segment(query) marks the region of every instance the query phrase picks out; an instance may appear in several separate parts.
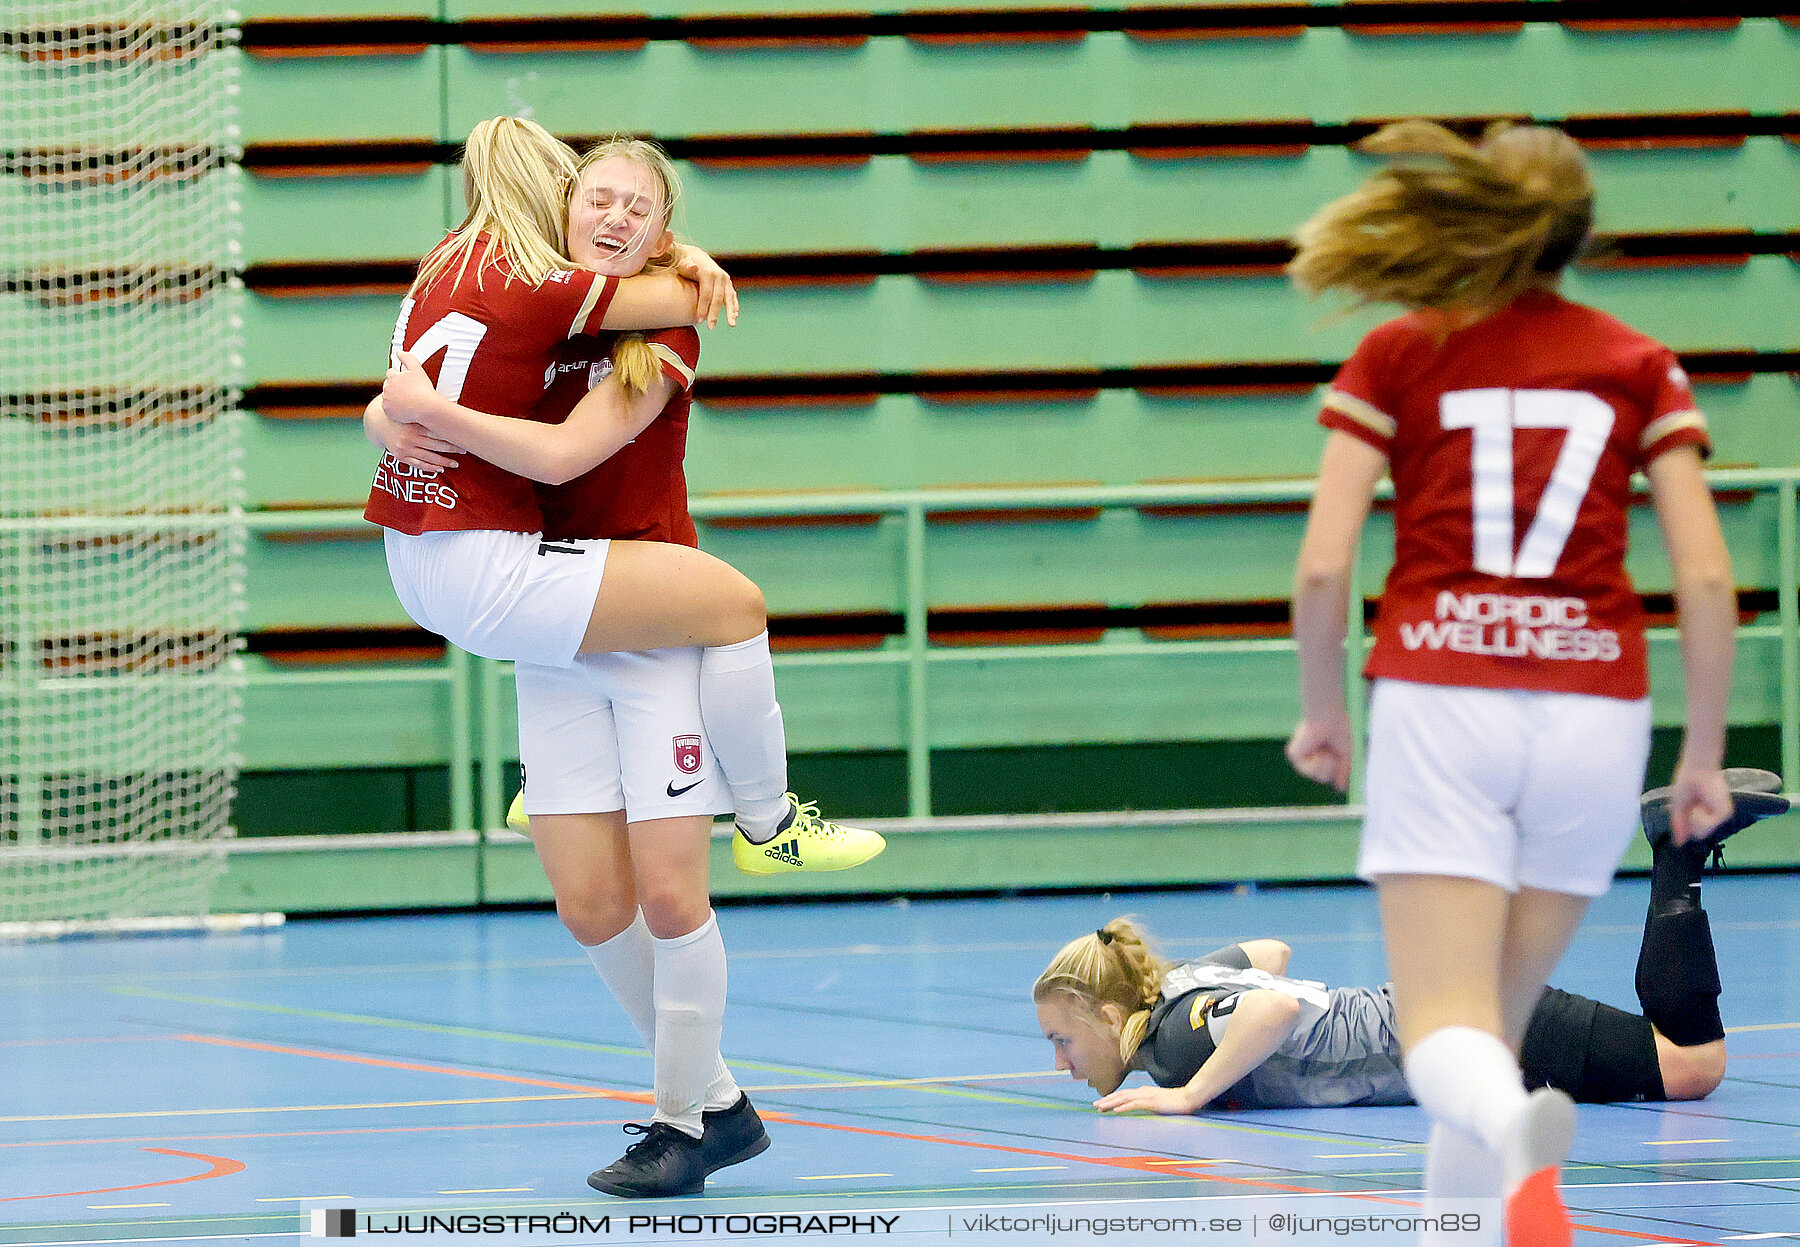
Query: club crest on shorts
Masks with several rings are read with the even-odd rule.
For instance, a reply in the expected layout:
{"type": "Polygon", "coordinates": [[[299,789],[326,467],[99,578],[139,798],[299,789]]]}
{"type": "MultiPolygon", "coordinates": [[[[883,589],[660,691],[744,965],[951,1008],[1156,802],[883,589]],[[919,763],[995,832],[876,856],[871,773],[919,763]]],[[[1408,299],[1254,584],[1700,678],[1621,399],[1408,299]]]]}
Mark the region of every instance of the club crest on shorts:
{"type": "Polygon", "coordinates": [[[674,764],[683,774],[694,774],[699,770],[701,762],[701,737],[697,735],[680,735],[672,738],[674,764]]]}

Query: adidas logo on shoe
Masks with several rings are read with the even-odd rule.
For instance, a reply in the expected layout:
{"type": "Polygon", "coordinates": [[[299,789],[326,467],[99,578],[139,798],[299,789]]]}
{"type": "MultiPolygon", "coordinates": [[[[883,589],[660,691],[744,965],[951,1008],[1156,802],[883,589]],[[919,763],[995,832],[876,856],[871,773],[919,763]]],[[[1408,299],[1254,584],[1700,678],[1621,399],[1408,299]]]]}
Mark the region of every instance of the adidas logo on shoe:
{"type": "Polygon", "coordinates": [[[771,845],[763,849],[764,855],[792,866],[799,867],[805,865],[799,853],[799,843],[797,839],[778,845],[771,845]]]}
{"type": "Polygon", "coordinates": [[[764,842],[751,842],[740,825],[732,840],[732,860],[739,870],[752,875],[768,875],[792,871],[831,871],[847,869],[872,859],[885,848],[885,839],[871,830],[843,826],[820,817],[815,803],[800,801],[792,792],[785,795],[788,811],[764,842]]]}

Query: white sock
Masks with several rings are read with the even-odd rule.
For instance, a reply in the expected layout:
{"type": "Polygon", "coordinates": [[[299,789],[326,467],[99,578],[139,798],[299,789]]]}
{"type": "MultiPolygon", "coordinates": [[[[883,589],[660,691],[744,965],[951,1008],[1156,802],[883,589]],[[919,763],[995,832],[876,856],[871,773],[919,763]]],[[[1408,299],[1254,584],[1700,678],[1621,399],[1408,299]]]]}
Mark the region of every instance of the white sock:
{"type": "MultiPolygon", "coordinates": [[[[655,1051],[656,1009],[654,995],[655,944],[640,911],[630,926],[599,945],[582,947],[631,1021],[635,1030],[650,1053],[655,1051]]],[[[704,1100],[705,1110],[725,1109],[736,1102],[741,1090],[720,1057],[704,1100]]]]}
{"type": "Polygon", "coordinates": [[[1453,1026],[1434,1030],[1407,1052],[1403,1062],[1406,1079],[1415,1099],[1435,1123],[1452,1126],[1473,1138],[1496,1156],[1502,1154],[1509,1129],[1526,1105],[1527,1097],[1517,1059],[1498,1037],[1473,1027],[1453,1026]]]}
{"type": "Polygon", "coordinates": [[[655,958],[653,939],[639,910],[631,924],[614,936],[595,946],[582,946],[584,951],[629,1019],[646,1048],[654,1051],[656,1011],[653,987],[655,958]]]}
{"type": "MultiPolygon", "coordinates": [[[[1484,1211],[1480,1231],[1426,1231],[1420,1237],[1420,1247],[1500,1247],[1500,1228],[1497,1205],[1502,1195],[1501,1159],[1470,1135],[1445,1123],[1434,1123],[1430,1134],[1424,1174],[1424,1216],[1433,1217],[1443,1201],[1480,1199],[1494,1201],[1495,1209],[1484,1211]]],[[[1446,1211],[1464,1211],[1457,1207],[1446,1211]]]]}
{"type": "Polygon", "coordinates": [[[699,697],[702,720],[710,744],[731,791],[738,825],[754,843],[769,840],[788,808],[784,795],[788,789],[785,732],[776,693],[767,631],[752,639],[725,646],[705,647],[701,652],[699,697]]]}
{"type": "Polygon", "coordinates": [[[701,1113],[708,1107],[724,1107],[738,1098],[734,1082],[728,1092],[718,1084],[723,1068],[720,1047],[727,978],[725,952],[714,915],[695,931],[669,939],[654,939],[656,1023],[654,1053],[655,1120],[664,1122],[698,1139],[702,1132],[701,1113]]]}

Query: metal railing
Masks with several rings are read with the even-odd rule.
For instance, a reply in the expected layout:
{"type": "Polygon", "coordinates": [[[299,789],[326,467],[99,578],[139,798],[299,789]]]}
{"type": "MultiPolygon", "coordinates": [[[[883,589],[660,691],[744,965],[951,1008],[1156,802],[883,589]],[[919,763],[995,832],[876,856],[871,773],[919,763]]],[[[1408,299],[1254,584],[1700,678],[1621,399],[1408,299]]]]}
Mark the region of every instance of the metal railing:
{"type": "MultiPolygon", "coordinates": [[[[1104,661],[1108,658],[1294,651],[1292,639],[1158,641],[935,647],[928,640],[929,515],[935,511],[1207,505],[1249,506],[1310,500],[1314,484],[1311,478],[1241,482],[908,491],[693,499],[695,517],[774,517],[884,513],[903,519],[903,630],[896,645],[865,651],[780,654],[779,668],[873,666],[904,667],[909,818],[931,816],[931,753],[930,672],[941,664],[1027,660],[1104,661]]],[[[500,826],[508,794],[502,788],[505,735],[502,716],[503,664],[468,655],[452,647],[442,665],[358,671],[253,673],[258,684],[415,682],[444,683],[449,689],[448,747],[451,821],[457,830],[500,826]]],[[[1779,750],[1784,776],[1800,775],[1800,531],[1795,510],[1800,469],[1721,469],[1706,474],[1714,490],[1776,494],[1778,623],[1739,628],[1740,639],[1778,640],[1780,649],[1779,750]]],[[[246,513],[246,527],[260,533],[340,529],[362,523],[357,509],[246,513]]],[[[1362,696],[1348,698],[1361,739],[1362,696]]],[[[1361,683],[1355,654],[1347,675],[1353,690],[1361,683]]],[[[52,529],[71,521],[50,520],[35,522],[52,529]]],[[[1361,583],[1352,586],[1353,601],[1364,596],[1361,583]]],[[[1652,637],[1666,638],[1671,630],[1652,630],[1652,637]]]]}

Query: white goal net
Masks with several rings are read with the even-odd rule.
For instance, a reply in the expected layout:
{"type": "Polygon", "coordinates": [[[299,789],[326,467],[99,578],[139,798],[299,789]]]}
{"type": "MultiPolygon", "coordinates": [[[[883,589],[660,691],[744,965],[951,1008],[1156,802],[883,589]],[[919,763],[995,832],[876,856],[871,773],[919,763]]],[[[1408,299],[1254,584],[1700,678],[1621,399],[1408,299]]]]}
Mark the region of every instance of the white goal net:
{"type": "Polygon", "coordinates": [[[103,923],[206,913],[229,827],[242,675],[235,636],[244,587],[237,396],[241,318],[236,206],[235,63],[229,10],[213,0],[8,0],[0,9],[0,525],[0,924],[103,923]]]}

